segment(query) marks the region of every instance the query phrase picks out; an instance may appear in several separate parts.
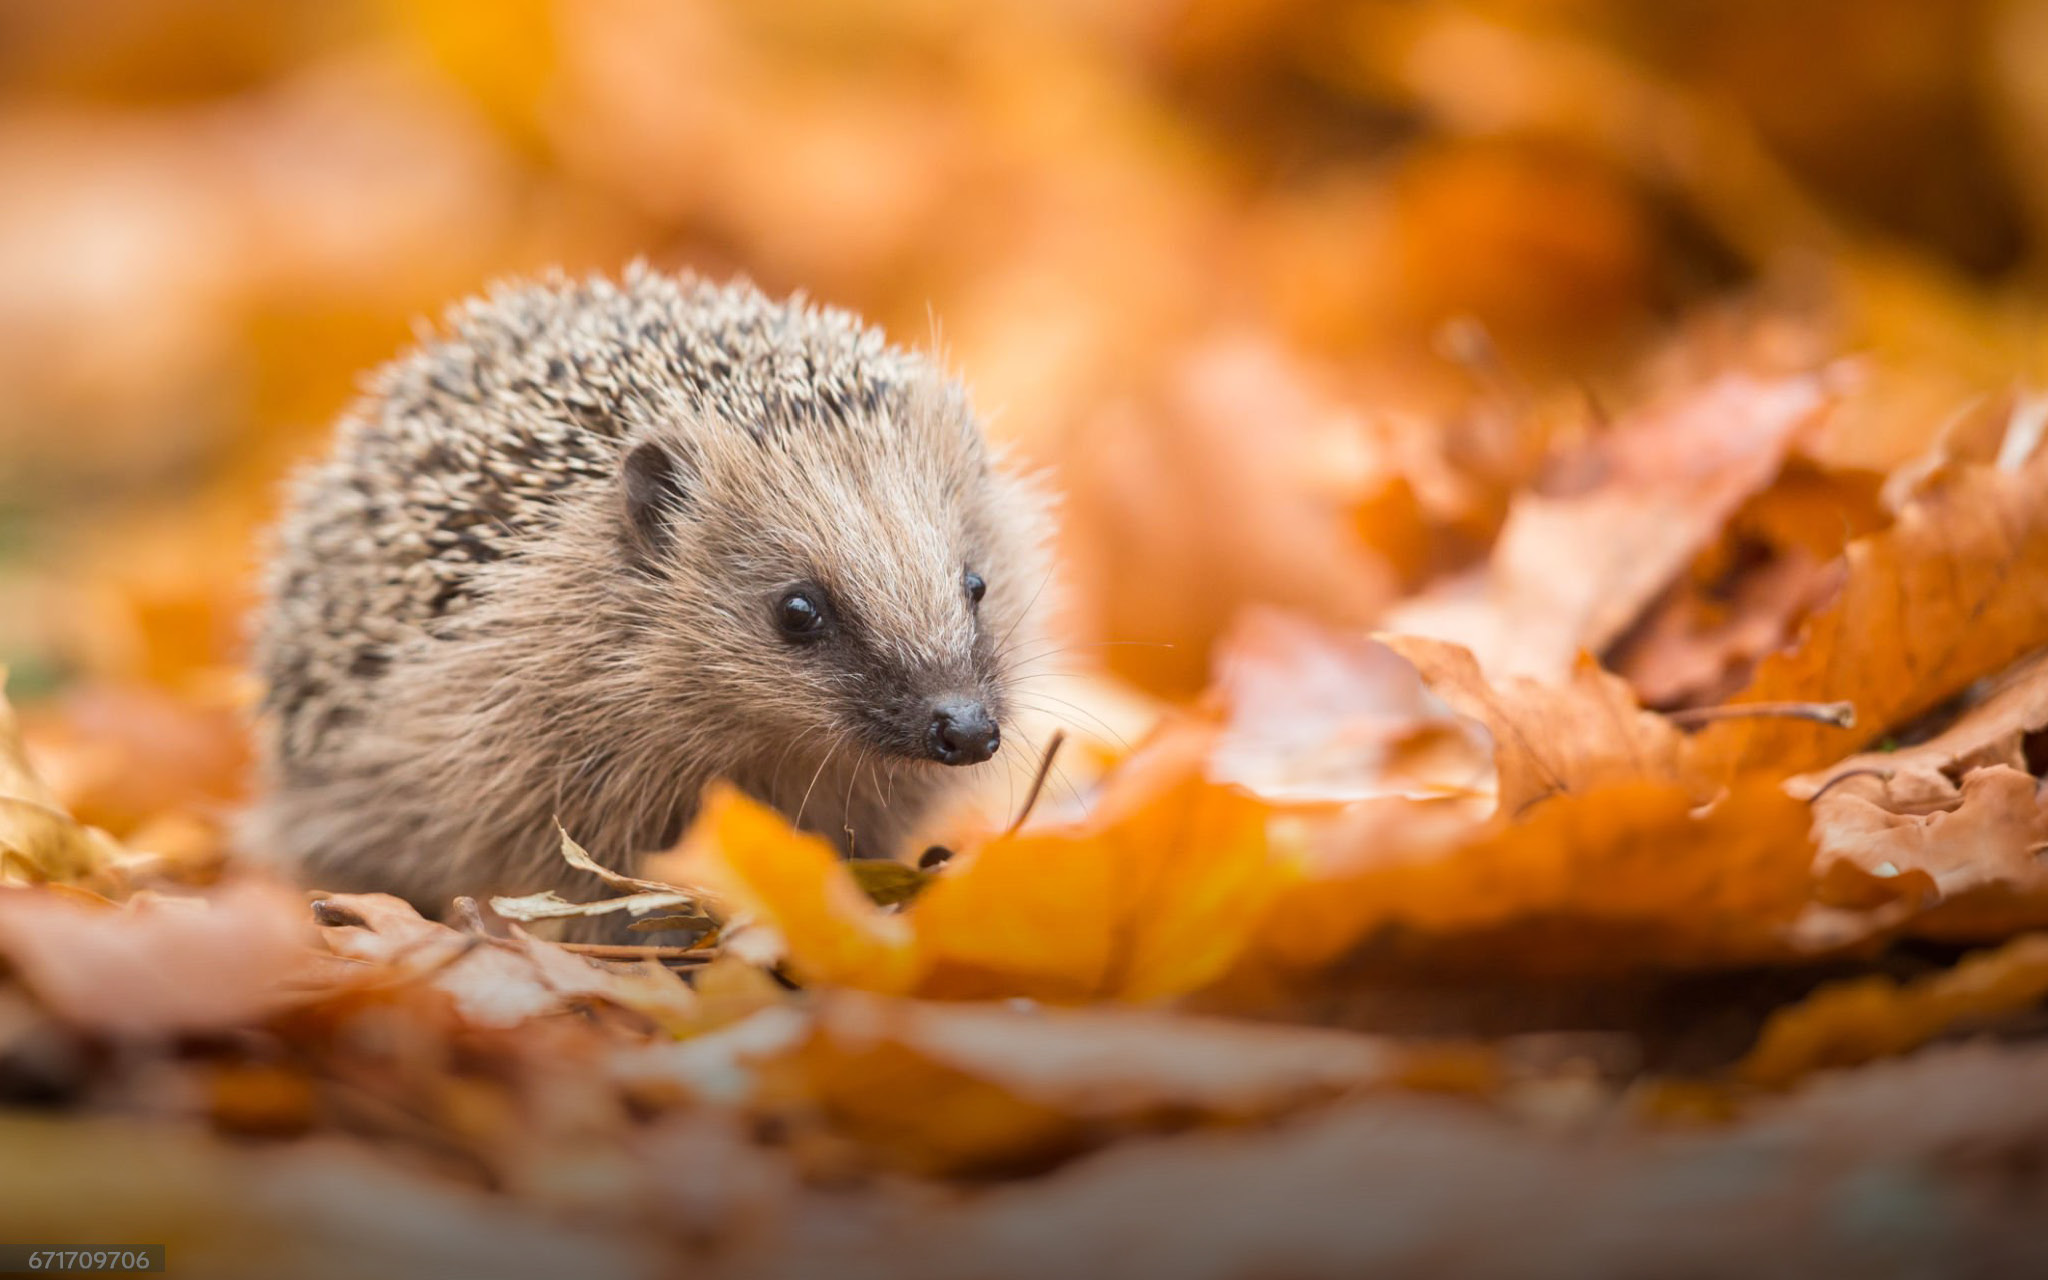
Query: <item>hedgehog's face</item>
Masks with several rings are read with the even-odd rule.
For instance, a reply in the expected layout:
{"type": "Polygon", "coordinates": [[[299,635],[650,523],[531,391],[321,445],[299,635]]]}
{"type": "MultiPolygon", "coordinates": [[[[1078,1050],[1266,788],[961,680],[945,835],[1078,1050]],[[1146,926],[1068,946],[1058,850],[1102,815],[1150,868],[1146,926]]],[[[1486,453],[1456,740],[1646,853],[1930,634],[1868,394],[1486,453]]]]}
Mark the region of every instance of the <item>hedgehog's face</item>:
{"type": "Polygon", "coordinates": [[[1011,703],[1016,646],[1034,634],[1022,624],[1038,587],[1033,507],[1012,480],[987,466],[981,450],[898,432],[865,437],[854,450],[842,439],[745,440],[753,455],[678,461],[660,445],[641,445],[626,462],[627,508],[644,554],[669,567],[652,580],[670,591],[662,606],[689,620],[664,632],[687,639],[675,660],[691,666],[692,706],[722,706],[740,741],[772,744],[786,759],[820,759],[836,751],[958,767],[987,761],[998,752],[1011,703]],[[635,504],[635,493],[683,495],[680,500],[635,504]]]}

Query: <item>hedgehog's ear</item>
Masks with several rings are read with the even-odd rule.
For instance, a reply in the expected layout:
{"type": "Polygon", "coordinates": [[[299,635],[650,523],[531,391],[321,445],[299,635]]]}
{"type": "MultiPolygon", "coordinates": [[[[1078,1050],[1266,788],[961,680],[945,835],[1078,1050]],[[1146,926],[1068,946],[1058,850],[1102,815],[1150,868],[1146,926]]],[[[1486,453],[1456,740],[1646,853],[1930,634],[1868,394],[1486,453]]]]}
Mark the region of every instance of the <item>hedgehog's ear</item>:
{"type": "Polygon", "coordinates": [[[688,505],[691,475],[685,463],[668,447],[650,440],[634,447],[624,457],[621,479],[628,549],[638,558],[650,562],[668,550],[672,540],[672,525],[688,505]]]}

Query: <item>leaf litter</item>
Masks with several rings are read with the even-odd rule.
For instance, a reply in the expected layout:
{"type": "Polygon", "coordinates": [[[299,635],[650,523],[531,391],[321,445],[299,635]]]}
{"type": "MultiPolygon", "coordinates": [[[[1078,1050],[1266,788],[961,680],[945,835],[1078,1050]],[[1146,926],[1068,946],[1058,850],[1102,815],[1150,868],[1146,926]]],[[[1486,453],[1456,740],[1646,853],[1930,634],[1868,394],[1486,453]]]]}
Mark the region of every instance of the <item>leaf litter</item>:
{"type": "MultiPolygon", "coordinates": [[[[2038,1274],[2048,853],[2048,482],[2035,334],[1918,249],[1833,219],[1895,146],[1965,190],[1997,146],[1930,146],[1910,126],[1995,109],[2014,139],[2041,132],[2024,51],[1962,83],[1871,75],[1912,108],[1890,128],[1832,137],[1824,182],[1801,151],[1830,128],[1748,83],[1784,34],[1741,21],[1668,44],[1698,62],[1655,70],[1587,24],[1471,5],[1360,9],[1337,37],[1297,6],[1199,5],[1184,22],[991,6],[980,44],[920,6],[855,19],[790,4],[768,19],[626,0],[482,26],[445,4],[378,10],[367,49],[234,1],[175,41],[194,84],[258,85],[217,103],[104,96],[81,46],[26,42],[45,80],[92,98],[0,129],[24,196],[0,204],[0,249],[27,304],[0,313],[0,443],[85,489],[154,484],[235,457],[183,511],[108,524],[41,580],[0,559],[0,653],[61,693],[0,714],[0,1238],[162,1238],[202,1274],[1020,1275],[2038,1274]],[[930,835],[952,857],[849,863],[736,790],[716,790],[679,844],[627,876],[561,841],[591,898],[512,891],[479,908],[294,891],[226,839],[225,807],[244,791],[231,577],[295,423],[323,420],[414,313],[516,265],[612,261],[652,242],[848,300],[910,333],[933,311],[1018,450],[1060,474],[1073,601],[1060,643],[1093,671],[1031,707],[1019,730],[1083,737],[1020,808],[1010,774],[930,835]],[[1384,119],[1403,142],[1367,158],[1287,131],[1384,119]],[[634,944],[564,942],[588,919],[630,922],[634,944]],[[704,126],[704,103],[739,104],[747,141],[704,126]],[[843,37],[903,61],[817,55],[843,37]]],[[[1943,48],[1944,22],[1985,22],[1998,49],[2041,50],[2019,6],[1900,7],[1892,49],[1943,48]]],[[[1867,7],[1828,2],[1806,19],[1850,63],[1867,7]]],[[[1918,233],[1979,265],[2005,251],[1933,224],[1918,233]]],[[[1632,16],[1615,29],[1677,35],[1685,18],[1632,16]]]]}

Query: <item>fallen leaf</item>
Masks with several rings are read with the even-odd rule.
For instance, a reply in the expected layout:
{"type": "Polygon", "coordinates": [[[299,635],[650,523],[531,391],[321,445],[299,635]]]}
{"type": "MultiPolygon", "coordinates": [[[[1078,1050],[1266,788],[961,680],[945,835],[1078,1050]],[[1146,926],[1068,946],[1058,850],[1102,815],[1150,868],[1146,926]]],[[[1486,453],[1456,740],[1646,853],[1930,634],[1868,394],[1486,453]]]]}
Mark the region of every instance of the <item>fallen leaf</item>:
{"type": "Polygon", "coordinates": [[[811,1034],[784,1069],[796,1077],[782,1086],[823,1107],[832,1124],[922,1173],[952,1175],[1025,1167],[1105,1141],[1117,1130],[1175,1129],[1203,1123],[1237,1124],[1277,1116],[1357,1089],[1394,1084],[1403,1068],[1405,1055],[1381,1040],[1340,1031],[1252,1025],[1150,1012],[903,1001],[839,992],[821,1006],[811,1034]]]}
{"type": "Polygon", "coordinates": [[[387,894],[329,895],[320,904],[328,923],[321,933],[333,953],[374,966],[358,978],[366,983],[423,981],[451,997],[459,1014],[474,1026],[507,1028],[566,1010],[575,1000],[596,999],[643,1013],[665,1028],[678,1029],[694,1024],[694,998],[679,976],[652,962],[617,966],[601,965],[543,940],[526,937],[495,939],[463,933],[421,916],[409,904],[387,894]]]}
{"type": "Polygon", "coordinates": [[[906,918],[884,914],[867,896],[831,845],[820,837],[796,831],[781,814],[722,784],[708,789],[700,814],[680,846],[682,872],[694,884],[703,883],[728,902],[736,916],[744,914],[778,934],[794,977],[807,984],[855,986],[878,991],[908,991],[921,967],[906,918]]]}
{"type": "Polygon", "coordinates": [[[1249,960],[1309,980],[1339,964],[1404,970],[1439,965],[1462,971],[1503,966],[1527,974],[1627,973],[1648,966],[1717,967],[1758,963],[1799,954],[1793,929],[1813,898],[1807,809],[1762,782],[1736,789],[1702,814],[1686,789],[1667,782],[1617,782],[1545,802],[1524,819],[1447,849],[1392,849],[1343,876],[1304,880],[1281,893],[1264,922],[1249,960]]]}
{"type": "Polygon", "coordinates": [[[1782,1088],[1815,1071],[1852,1066],[1906,1052],[1951,1031],[1995,1025],[1998,1020],[2035,1010],[2048,995],[2048,934],[2020,935],[1996,950],[1967,956],[1951,969],[1905,984],[1877,976],[1827,985],[1802,1001],[1774,1013],[1753,1049],[1733,1070],[1738,1079],[1763,1087],[1782,1088]]]}
{"type": "Polygon", "coordinates": [[[1524,676],[1547,682],[1566,680],[1581,652],[1599,652],[1624,633],[1750,498],[1777,475],[1798,432],[1816,424],[1834,394],[1824,373],[1767,379],[1732,373],[1611,427],[1581,453],[1556,459],[1555,470],[1571,475],[1573,492],[1525,492],[1516,498],[1486,568],[1388,610],[1378,625],[1385,629],[1456,642],[1469,649],[1489,677],[1524,676]]]}
{"type": "Polygon", "coordinates": [[[1519,677],[1488,678],[1470,652],[1456,644],[1418,636],[1382,635],[1377,638],[1416,667],[1427,686],[1460,712],[1482,723],[1492,735],[1498,775],[1499,813],[1514,818],[1545,797],[1583,792],[1606,784],[1636,781],[1686,784],[1702,800],[1710,791],[1691,765],[1687,739],[1666,718],[1640,708],[1626,681],[1605,672],[1584,656],[1562,688],[1519,677]]]}
{"type": "Polygon", "coordinates": [[[1342,633],[1276,610],[1257,608],[1246,611],[1219,651],[1215,689],[1223,704],[1225,724],[1209,763],[1209,776],[1274,802],[1345,803],[1385,796],[1491,798],[1495,783],[1493,742],[1479,722],[1458,713],[1422,681],[1413,663],[1363,634],[1342,633]]]}
{"type": "MultiPolygon", "coordinates": [[[[642,892],[619,897],[579,903],[566,900],[553,890],[516,897],[495,897],[489,902],[493,911],[507,919],[525,922],[562,918],[595,917],[623,910],[637,917],[652,911],[664,911],[677,907],[695,907],[699,899],[694,893],[672,889],[659,892],[642,892]]],[[[679,915],[666,918],[677,919],[703,919],[700,917],[679,915]]]]}
{"type": "Polygon", "coordinates": [[[101,831],[78,824],[62,807],[27,759],[16,714],[5,696],[6,668],[0,664],[0,882],[76,882],[88,879],[114,863],[122,854],[118,846],[101,831]]]}
{"type": "Polygon", "coordinates": [[[864,858],[851,860],[847,865],[857,885],[877,906],[890,906],[914,901],[932,881],[931,873],[920,868],[889,860],[864,858]]]}
{"type": "Polygon", "coordinates": [[[248,1025],[302,1001],[337,979],[313,951],[302,899],[281,885],[245,879],[192,897],[146,896],[122,907],[89,904],[50,888],[0,888],[0,949],[22,981],[54,1016],[87,1030],[138,1037],[222,1031],[248,1025]]]}
{"type": "Polygon", "coordinates": [[[1021,995],[1060,1001],[1095,999],[1147,1000],[1194,991],[1222,971],[1246,942],[1268,897],[1291,873],[1267,845],[1268,807],[1238,789],[1209,782],[1202,772],[1215,737],[1207,726],[1183,725],[1163,731],[1121,767],[1095,813],[1081,825],[1001,835],[945,871],[906,916],[927,969],[920,993],[958,997],[1021,995]]]}
{"type": "Polygon", "coordinates": [[[1892,528],[1849,545],[1846,576],[1839,597],[1808,620],[1796,646],[1766,659],[1736,703],[1786,700],[1847,701],[1857,709],[1854,731],[1781,718],[1736,720],[1709,726],[1696,741],[1701,757],[1723,771],[1761,770],[1783,774],[1809,771],[1905,722],[2048,641],[2048,450],[2013,471],[1967,466],[1947,471],[1902,512],[1892,528]]]}
{"type": "Polygon", "coordinates": [[[1890,878],[1921,873],[1932,890],[1916,896],[1914,913],[1902,923],[1914,933],[1956,939],[1997,939],[2023,929],[2048,926],[2048,799],[2033,776],[2008,766],[1996,765],[1967,772],[1959,789],[1937,773],[1928,779],[1938,790],[1933,801],[1921,796],[1918,806],[1939,805],[1930,811],[1910,812],[1882,787],[1837,786],[1813,802],[1813,828],[1820,867],[1842,859],[1872,875],[1890,878]]]}
{"type": "Polygon", "coordinates": [[[1905,774],[1960,774],[1979,766],[1996,763],[2025,768],[2022,738],[2048,726],[2048,652],[2015,664],[1997,677],[1995,686],[1938,735],[1911,746],[1850,756],[1822,769],[1787,780],[1788,794],[1809,800],[1846,776],[1867,773],[1889,778],[1905,774]]]}

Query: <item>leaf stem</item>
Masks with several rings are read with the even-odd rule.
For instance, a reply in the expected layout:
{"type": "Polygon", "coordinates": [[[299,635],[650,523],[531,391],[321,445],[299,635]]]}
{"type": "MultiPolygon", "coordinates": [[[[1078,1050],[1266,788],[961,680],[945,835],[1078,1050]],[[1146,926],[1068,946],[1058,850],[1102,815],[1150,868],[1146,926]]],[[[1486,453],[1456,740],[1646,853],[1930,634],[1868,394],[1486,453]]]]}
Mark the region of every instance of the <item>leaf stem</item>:
{"type": "Polygon", "coordinates": [[[1688,728],[1726,720],[1748,718],[1785,718],[1811,721],[1840,728],[1852,728],[1856,720],[1854,705],[1847,701],[1822,702],[1778,701],[1755,702],[1682,709],[1668,713],[1667,718],[1678,726],[1688,728]]]}

